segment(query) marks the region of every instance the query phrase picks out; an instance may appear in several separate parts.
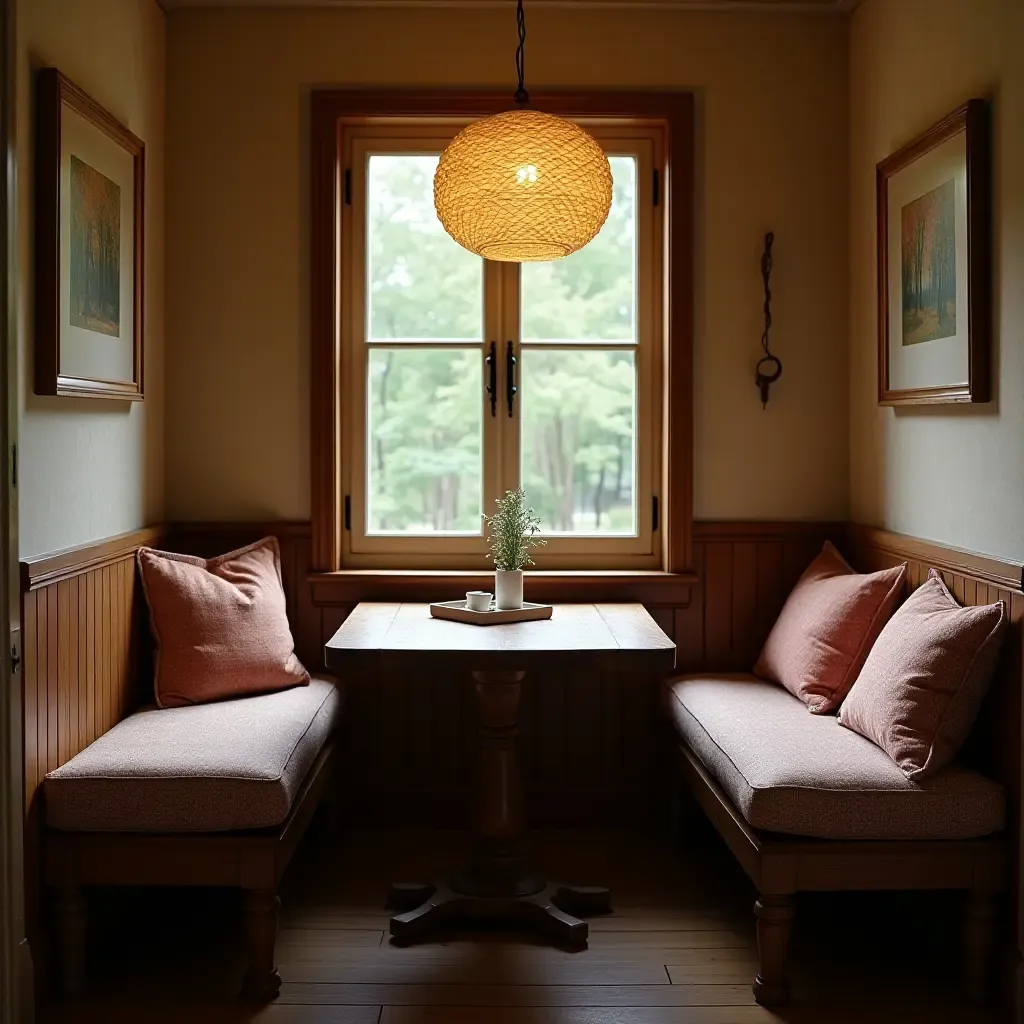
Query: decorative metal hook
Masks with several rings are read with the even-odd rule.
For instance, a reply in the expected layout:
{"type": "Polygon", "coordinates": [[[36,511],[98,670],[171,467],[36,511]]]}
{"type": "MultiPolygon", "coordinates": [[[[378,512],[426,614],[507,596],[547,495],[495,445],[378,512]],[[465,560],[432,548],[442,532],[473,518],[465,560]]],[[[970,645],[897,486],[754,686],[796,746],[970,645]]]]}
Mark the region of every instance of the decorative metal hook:
{"type": "Polygon", "coordinates": [[[765,354],[756,364],[755,383],[759,389],[763,408],[767,406],[770,385],[776,382],[782,375],[783,367],[781,360],[771,352],[769,345],[769,335],[772,324],[771,307],[772,296],[770,282],[773,264],[772,249],[774,238],[773,232],[769,231],[765,236],[764,251],[761,258],[761,272],[764,290],[764,328],[761,340],[761,344],[765,354]]]}

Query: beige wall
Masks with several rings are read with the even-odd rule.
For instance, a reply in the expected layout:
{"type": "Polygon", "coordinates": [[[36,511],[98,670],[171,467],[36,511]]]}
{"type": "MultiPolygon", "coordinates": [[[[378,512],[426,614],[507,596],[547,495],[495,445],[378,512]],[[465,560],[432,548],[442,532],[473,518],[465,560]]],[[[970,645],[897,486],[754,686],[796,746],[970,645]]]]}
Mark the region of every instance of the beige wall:
{"type": "Polygon", "coordinates": [[[850,69],[850,246],[850,305],[851,505],[854,519],[993,555],[1024,559],[1024,129],[1024,4],[1016,0],[866,0],[852,19],[850,69]],[[876,404],[875,164],[971,96],[993,98],[994,178],[994,403],[971,409],[944,407],[925,411],[881,409],[876,404]]]}
{"type": "MultiPolygon", "coordinates": [[[[846,264],[846,27],[842,18],[685,13],[535,10],[529,15],[528,86],[694,88],[699,96],[696,402],[696,513],[706,517],[844,517],[847,511],[846,264]],[[775,344],[785,363],[785,376],[763,413],[752,381],[761,330],[760,256],[763,232],[775,230],[775,344]]],[[[168,16],[168,392],[167,483],[169,514],[176,517],[306,516],[309,512],[307,205],[308,100],[312,86],[513,85],[514,20],[506,10],[393,9],[182,11],[168,16]]]]}
{"type": "Polygon", "coordinates": [[[22,557],[75,545],[134,529],[163,517],[163,312],[164,308],[163,223],[163,163],[165,107],[165,19],[155,0],[19,0],[17,85],[20,284],[18,330],[20,413],[20,544],[22,557]],[[50,65],[56,66],[144,140],[146,147],[145,401],[138,403],[39,397],[33,394],[33,112],[33,70],[50,65]]]}

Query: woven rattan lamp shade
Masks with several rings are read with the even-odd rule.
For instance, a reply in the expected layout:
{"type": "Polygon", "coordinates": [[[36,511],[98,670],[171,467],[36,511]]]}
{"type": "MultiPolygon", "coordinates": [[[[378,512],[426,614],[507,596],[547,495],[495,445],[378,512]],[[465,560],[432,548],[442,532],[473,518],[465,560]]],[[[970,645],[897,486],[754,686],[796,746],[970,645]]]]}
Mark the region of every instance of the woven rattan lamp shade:
{"type": "Polygon", "coordinates": [[[595,140],[574,122],[538,111],[522,109],[494,115],[470,124],[457,135],[442,154],[434,178],[434,205],[444,228],[461,246],[489,260],[522,262],[557,260],[583,247],[598,233],[608,215],[612,197],[612,179],[607,156],[595,140]]]}

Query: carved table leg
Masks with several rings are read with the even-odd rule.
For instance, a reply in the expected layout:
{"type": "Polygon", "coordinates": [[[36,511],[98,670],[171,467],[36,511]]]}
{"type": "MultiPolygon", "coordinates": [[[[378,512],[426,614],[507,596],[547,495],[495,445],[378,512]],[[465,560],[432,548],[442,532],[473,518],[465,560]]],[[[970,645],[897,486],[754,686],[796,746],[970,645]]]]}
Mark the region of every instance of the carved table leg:
{"type": "Polygon", "coordinates": [[[990,983],[993,977],[993,967],[997,945],[997,928],[999,913],[999,907],[996,894],[983,890],[969,890],[967,900],[964,926],[965,966],[965,976],[968,992],[973,1002],[982,1003],[990,1001],[994,987],[990,983]]]}
{"type": "Polygon", "coordinates": [[[70,996],[81,994],[85,986],[86,914],[86,905],[83,893],[80,887],[68,884],[54,890],[55,927],[58,949],[60,982],[63,992],[70,996]]]}
{"type": "Polygon", "coordinates": [[[401,944],[415,940],[443,922],[464,918],[493,921],[518,921],[536,926],[570,949],[586,947],[589,925],[572,915],[610,912],[609,890],[553,885],[523,869],[521,847],[524,831],[523,791],[516,758],[517,719],[523,671],[510,672],[474,672],[479,720],[479,755],[473,857],[470,867],[436,886],[392,885],[388,906],[405,911],[391,918],[390,931],[394,942],[401,944]]]}
{"type": "Polygon", "coordinates": [[[486,673],[474,672],[479,724],[479,746],[474,835],[474,853],[472,866],[461,879],[461,890],[483,894],[521,895],[523,877],[520,845],[524,834],[524,800],[516,753],[516,739],[518,732],[518,713],[523,672],[486,673]]]}
{"type": "Polygon", "coordinates": [[[263,1001],[272,999],[278,994],[281,984],[281,978],[276,967],[275,950],[280,902],[274,890],[257,889],[245,891],[245,935],[247,959],[247,968],[243,983],[243,996],[254,1000],[263,1001]]]}
{"type": "Polygon", "coordinates": [[[789,1000],[789,988],[786,978],[786,966],[789,940],[794,913],[791,896],[762,894],[755,904],[755,914],[757,918],[757,935],[759,954],[759,969],[753,985],[754,997],[758,1003],[767,1006],[782,1006],[789,1000]]]}

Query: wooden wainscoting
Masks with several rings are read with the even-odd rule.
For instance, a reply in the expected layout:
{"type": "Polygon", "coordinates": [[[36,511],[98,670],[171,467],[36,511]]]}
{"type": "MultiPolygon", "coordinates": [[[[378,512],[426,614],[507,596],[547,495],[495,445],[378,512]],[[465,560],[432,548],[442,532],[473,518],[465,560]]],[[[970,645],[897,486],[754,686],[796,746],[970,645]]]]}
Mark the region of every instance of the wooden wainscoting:
{"type": "Polygon", "coordinates": [[[26,912],[38,976],[45,975],[45,957],[40,947],[38,867],[41,784],[46,774],[66,762],[123,718],[139,701],[147,685],[145,611],[135,572],[135,552],[140,546],[161,544],[165,532],[159,526],[22,562],[23,686],[26,912]]]}
{"type": "Polygon", "coordinates": [[[30,809],[44,775],[64,763],[115,724],[138,702],[140,640],[143,632],[134,627],[142,606],[136,590],[135,551],[142,545],[160,543],[164,531],[154,527],[74,550],[22,562],[22,615],[24,642],[25,807],[30,809]]]}
{"type": "MultiPolygon", "coordinates": [[[[608,673],[535,674],[524,682],[520,751],[533,823],[581,824],[623,822],[649,816],[654,804],[658,714],[657,679],[608,673]]],[[[354,815],[364,822],[464,823],[476,751],[471,679],[452,675],[430,675],[411,680],[384,676],[349,680],[348,777],[351,781],[354,815]]],[[[842,542],[844,524],[814,522],[696,522],[693,534],[698,584],[681,589],[687,603],[648,602],[650,613],[679,645],[679,670],[750,669],[790,587],[827,538],[842,542]]],[[[280,539],[285,589],[298,654],[311,670],[323,666],[323,646],[350,613],[352,605],[332,602],[330,586],[310,583],[311,533],[306,522],[173,524],[166,543],[174,549],[210,557],[273,532],[280,539]]]]}

